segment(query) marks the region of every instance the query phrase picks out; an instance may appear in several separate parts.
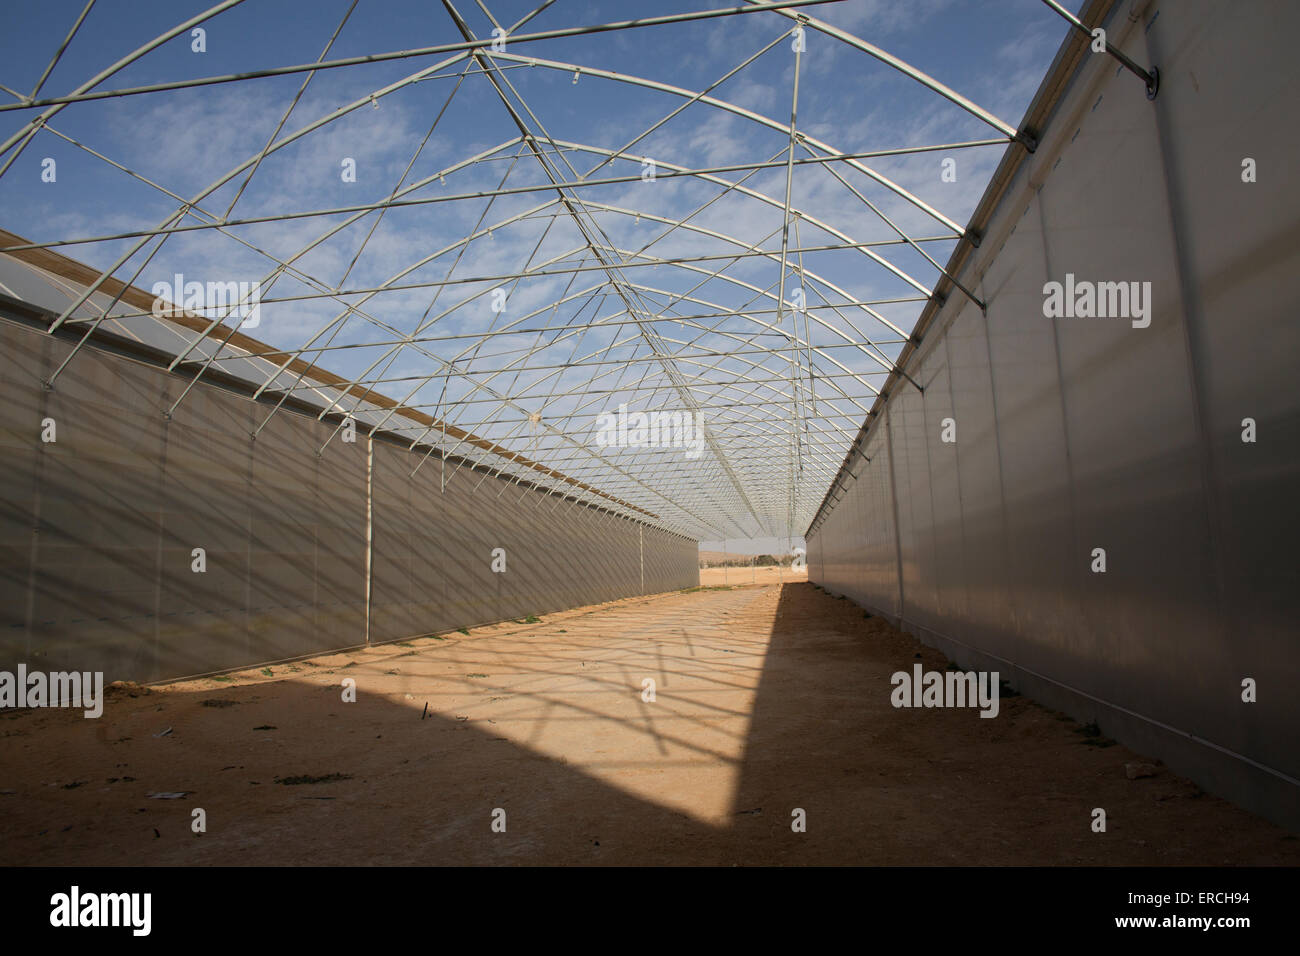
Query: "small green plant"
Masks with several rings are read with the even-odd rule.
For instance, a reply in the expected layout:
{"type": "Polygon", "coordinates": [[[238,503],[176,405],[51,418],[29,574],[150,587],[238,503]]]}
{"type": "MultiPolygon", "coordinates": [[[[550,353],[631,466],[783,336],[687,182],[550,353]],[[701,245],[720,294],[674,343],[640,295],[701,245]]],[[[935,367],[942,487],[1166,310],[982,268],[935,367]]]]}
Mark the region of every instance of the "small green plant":
{"type": "Polygon", "coordinates": [[[269,677],[273,675],[273,670],[269,667],[264,667],[261,671],[262,674],[269,677]]]}
{"type": "Polygon", "coordinates": [[[457,629],[459,633],[465,635],[469,635],[469,631],[466,627],[461,627],[457,629]]]}
{"type": "Polygon", "coordinates": [[[232,682],[233,678],[229,676],[221,675],[223,676],[215,676],[209,679],[218,682],[232,682]]]}

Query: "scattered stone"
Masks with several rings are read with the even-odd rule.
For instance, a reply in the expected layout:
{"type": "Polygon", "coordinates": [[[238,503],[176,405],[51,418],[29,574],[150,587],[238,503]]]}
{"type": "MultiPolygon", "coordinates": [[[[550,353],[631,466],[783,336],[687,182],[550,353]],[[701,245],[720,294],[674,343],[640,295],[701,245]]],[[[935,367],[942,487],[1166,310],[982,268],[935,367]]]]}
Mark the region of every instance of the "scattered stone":
{"type": "Polygon", "coordinates": [[[1153,777],[1158,774],[1159,768],[1155,765],[1150,763],[1139,761],[1131,761],[1125,764],[1125,770],[1127,778],[1131,780],[1140,778],[1153,777]]]}

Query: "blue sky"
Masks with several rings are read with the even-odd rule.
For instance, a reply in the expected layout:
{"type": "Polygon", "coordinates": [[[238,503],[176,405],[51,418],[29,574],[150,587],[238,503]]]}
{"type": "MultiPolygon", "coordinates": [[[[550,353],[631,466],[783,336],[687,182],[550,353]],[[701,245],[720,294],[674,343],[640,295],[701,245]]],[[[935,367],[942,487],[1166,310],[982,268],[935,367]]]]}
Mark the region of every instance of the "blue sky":
{"type": "MultiPolygon", "coordinates": [[[[730,491],[714,458],[657,469],[659,451],[624,450],[611,461],[585,459],[573,440],[623,400],[647,409],[669,406],[681,398],[643,338],[631,335],[582,235],[548,190],[371,213],[321,241],[343,215],[185,233],[170,237],[135,282],[144,287],[171,276],[270,281],[280,258],[332,290],[504,275],[550,259],[588,270],[507,283],[508,307],[499,315],[488,308],[491,281],[348,296],[385,326],[345,317],[336,297],[266,303],[255,336],[277,347],[297,348],[319,333],[339,350],[311,356],[333,372],[382,379],[381,390],[620,493],[687,528],[730,491]],[[382,344],[423,329],[419,348],[382,344]],[[452,358],[468,377],[435,375],[452,358]],[[455,245],[482,225],[495,227],[462,247],[455,245]],[[647,488],[638,479],[653,472],[671,476],[647,488]],[[528,414],[543,415],[546,428],[528,427],[528,414]]],[[[0,180],[0,226],[39,242],[154,228],[176,211],[177,201],[59,137],[70,137],[181,197],[192,199],[264,147],[305,80],[302,74],[69,105],[54,117],[0,180]],[[45,158],[57,162],[57,182],[40,181],[45,158]]],[[[698,92],[768,44],[780,42],[709,95],[788,125],[795,66],[784,17],[763,14],[513,45],[496,62],[538,138],[574,145],[550,161],[566,181],[587,173],[606,157],[577,147],[617,150],[684,103],[683,98],[585,73],[575,85],[571,65],[628,74],[698,92]],[[556,62],[530,67],[512,55],[556,62]]],[[[437,173],[519,137],[493,86],[461,59],[434,76],[401,87],[270,154],[239,197],[232,218],[381,202],[404,183],[411,199],[548,182],[539,163],[516,143],[439,181],[437,173]],[[355,160],[356,182],[340,178],[342,160],[355,160]]],[[[785,414],[794,384],[780,381],[792,349],[790,334],[736,315],[672,322],[663,316],[775,308],[780,262],[753,256],[727,269],[734,282],[671,266],[629,266],[625,271],[670,351],[735,356],[681,365],[759,512],[776,515],[783,482],[762,449],[782,447],[769,422],[785,414]],[[745,374],[763,381],[747,395],[734,384],[745,374]]],[[[1067,30],[1039,0],[848,2],[811,7],[810,14],[889,50],[1015,127],[1067,30]]],[[[797,128],[836,151],[852,152],[998,137],[993,128],[864,53],[810,30],[801,63],[797,128]]],[[[592,226],[625,258],[736,253],[720,232],[771,251],[780,249],[786,169],[773,167],[744,181],[777,204],[728,193],[689,221],[698,231],[666,226],[723,191],[699,178],[627,182],[582,189],[592,226]]],[[[876,359],[896,357],[900,336],[861,309],[822,310],[799,341],[807,457],[794,531],[822,494],[886,371],[876,359]]],[[[249,0],[206,23],[206,53],[179,36],[101,84],[110,89],[315,61],[352,3],[249,0]]],[[[788,132],[696,103],[596,174],[638,178],[643,157],[688,168],[785,159],[788,132]]],[[[138,46],[209,5],[147,1],[97,4],[43,87],[42,95],[66,94],[138,46]]],[[[968,221],[1004,146],[871,159],[868,165],[960,225],[968,221]],[[955,183],[940,178],[942,159],[957,160],[955,183]]],[[[329,52],[330,59],[455,42],[461,37],[440,3],[360,0],[329,52]]],[[[796,166],[791,192],[803,247],[897,238],[887,225],[821,165],[796,166]]],[[[0,84],[28,95],[85,4],[56,1],[8,9],[0,47],[0,84]]],[[[809,305],[918,296],[915,289],[858,250],[803,255],[809,305]]],[[[447,58],[438,55],[318,72],[278,138],[447,58]]],[[[704,9],[712,3],[590,3],[559,1],[522,28],[527,32],[704,9]]],[[[839,167],[844,180],[913,238],[948,231],[916,206],[856,170],[839,167]]],[[[930,288],[937,272],[911,248],[882,245],[874,253],[930,288]]],[[[695,529],[702,537],[765,538],[772,521],[708,520],[695,529]]],[[[62,248],[67,255],[105,269],[138,241],[118,240],[62,248]]],[[[198,203],[223,217],[246,179],[238,174],[198,203]]],[[[874,306],[877,316],[907,332],[922,302],[874,306]]],[[[263,299],[311,293],[311,283],[288,273],[263,290],[263,299]]],[[[524,17],[537,3],[503,0],[487,4],[502,24],[524,17]]],[[[477,36],[489,37],[493,25],[471,0],[456,5],[477,36]]],[[[0,141],[20,129],[35,111],[0,112],[0,141]]],[[[925,246],[942,264],[953,242],[925,246]]],[[[130,279],[147,251],[116,274],[130,279]]]]}

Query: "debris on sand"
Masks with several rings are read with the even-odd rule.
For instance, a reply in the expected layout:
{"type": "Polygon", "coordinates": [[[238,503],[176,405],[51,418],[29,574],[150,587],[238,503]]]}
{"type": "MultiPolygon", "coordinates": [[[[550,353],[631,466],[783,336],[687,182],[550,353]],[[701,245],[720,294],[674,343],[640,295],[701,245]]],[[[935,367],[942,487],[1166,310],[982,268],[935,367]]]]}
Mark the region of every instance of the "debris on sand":
{"type": "Polygon", "coordinates": [[[276,783],[287,785],[315,784],[353,779],[351,774],[332,773],[320,776],[302,775],[274,779],[276,783]]]}
{"type": "Polygon", "coordinates": [[[148,695],[152,693],[149,687],[133,681],[112,681],[105,689],[105,697],[114,698],[125,696],[133,698],[148,695]]]}
{"type": "Polygon", "coordinates": [[[1156,776],[1159,772],[1159,767],[1155,764],[1139,761],[1130,761],[1125,764],[1125,771],[1127,778],[1131,780],[1156,776]]]}

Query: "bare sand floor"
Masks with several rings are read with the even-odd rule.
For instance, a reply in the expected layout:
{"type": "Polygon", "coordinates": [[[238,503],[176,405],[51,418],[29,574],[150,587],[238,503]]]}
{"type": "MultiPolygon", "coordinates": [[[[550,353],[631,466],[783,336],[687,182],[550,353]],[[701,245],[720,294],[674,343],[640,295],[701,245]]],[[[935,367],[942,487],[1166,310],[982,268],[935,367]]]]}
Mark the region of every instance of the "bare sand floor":
{"type": "Polygon", "coordinates": [[[1300,864],[1300,840],[1159,768],[1154,775],[1130,780],[1124,767],[1138,756],[1080,733],[1078,725],[1021,697],[1004,698],[998,719],[980,719],[976,710],[892,708],[889,675],[916,662],[941,671],[946,659],[850,604],[800,583],[671,593],[549,615],[540,623],[500,625],[162,687],[122,689],[96,721],[63,710],[10,713],[0,721],[0,863],[7,864],[1099,864],[1300,864]],[[1106,834],[1089,829],[1095,806],[1109,814],[1106,834]],[[340,699],[345,677],[356,680],[356,703],[340,699]],[[206,833],[191,832],[194,809],[206,811],[206,833]],[[806,833],[790,827],[796,808],[806,815],[806,833]],[[493,832],[494,810],[504,810],[505,832],[493,832]]]}
{"type": "Polygon", "coordinates": [[[718,586],[722,585],[737,586],[764,584],[776,584],[804,582],[808,580],[807,566],[797,569],[781,566],[756,567],[704,568],[700,569],[700,586],[718,586]]]}

